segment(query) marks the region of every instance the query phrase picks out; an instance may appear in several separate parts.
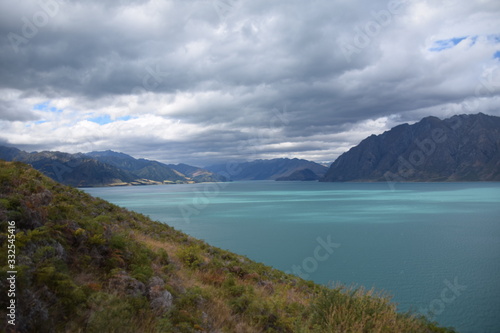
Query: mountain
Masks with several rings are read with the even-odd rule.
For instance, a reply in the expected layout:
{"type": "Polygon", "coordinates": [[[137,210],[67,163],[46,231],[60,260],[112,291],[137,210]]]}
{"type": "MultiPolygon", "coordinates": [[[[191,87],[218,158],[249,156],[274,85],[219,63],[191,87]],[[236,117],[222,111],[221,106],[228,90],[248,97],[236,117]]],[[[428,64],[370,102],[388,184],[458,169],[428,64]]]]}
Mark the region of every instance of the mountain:
{"type": "Polygon", "coordinates": [[[142,185],[178,183],[225,181],[225,178],[202,169],[185,165],[195,171],[189,176],[160,162],[143,159],[136,159],[126,154],[112,151],[93,152],[85,154],[81,153],[73,154],[45,151],[41,152],[27,153],[16,148],[0,146],[0,159],[7,161],[19,161],[30,164],[36,169],[55,180],[67,185],[78,187],[107,186],[142,185]]]}
{"type": "Polygon", "coordinates": [[[0,248],[4,254],[15,246],[15,260],[2,255],[0,288],[5,291],[0,300],[0,332],[173,332],[301,332],[308,333],[331,332],[426,332],[454,332],[407,313],[398,313],[396,305],[374,291],[354,290],[338,285],[331,289],[252,261],[245,257],[209,245],[180,232],[171,227],[89,195],[77,189],[59,184],[21,162],[0,162],[0,248]]]}
{"type": "Polygon", "coordinates": [[[185,164],[170,165],[155,161],[143,159],[136,159],[126,154],[108,150],[104,151],[87,153],[88,155],[101,161],[132,172],[140,177],[157,181],[161,181],[166,180],[183,182],[187,180],[197,182],[222,182],[226,181],[225,177],[201,168],[185,164]]]}
{"type": "Polygon", "coordinates": [[[447,119],[441,120],[435,117],[427,117],[412,125],[406,124],[399,125],[380,135],[373,135],[365,139],[359,144],[337,158],[321,181],[388,181],[392,182],[421,181],[500,181],[500,117],[486,115],[480,113],[472,115],[457,115],[447,119]]]}
{"type": "Polygon", "coordinates": [[[129,155],[108,150],[106,151],[92,152],[85,154],[102,162],[119,168],[131,172],[141,178],[162,182],[166,180],[173,182],[185,182],[188,180],[186,176],[164,164],[159,162],[143,159],[136,159],[129,155]]]}
{"type": "Polygon", "coordinates": [[[277,178],[289,176],[296,171],[305,169],[309,169],[321,178],[325,174],[328,168],[317,163],[301,159],[277,158],[279,159],[263,160],[256,160],[251,162],[235,163],[228,163],[209,166],[204,168],[213,172],[224,175],[229,174],[232,180],[276,180],[277,178]]]}
{"type": "Polygon", "coordinates": [[[280,177],[275,180],[278,181],[316,181],[320,179],[320,177],[310,169],[306,168],[307,169],[303,169],[295,171],[291,174],[288,176],[280,177]]]}
{"type": "Polygon", "coordinates": [[[185,164],[178,164],[176,165],[170,164],[167,166],[189,177],[197,182],[223,182],[227,181],[226,177],[204,169],[189,165],[185,164]]]}
{"type": "Polygon", "coordinates": [[[115,167],[91,158],[83,154],[71,154],[59,152],[52,152],[46,151],[35,153],[27,153],[16,148],[4,147],[0,147],[0,159],[8,161],[21,161],[29,164],[51,178],[65,184],[77,187],[94,186],[103,186],[116,183],[128,183],[136,181],[138,177],[130,172],[115,167]]]}

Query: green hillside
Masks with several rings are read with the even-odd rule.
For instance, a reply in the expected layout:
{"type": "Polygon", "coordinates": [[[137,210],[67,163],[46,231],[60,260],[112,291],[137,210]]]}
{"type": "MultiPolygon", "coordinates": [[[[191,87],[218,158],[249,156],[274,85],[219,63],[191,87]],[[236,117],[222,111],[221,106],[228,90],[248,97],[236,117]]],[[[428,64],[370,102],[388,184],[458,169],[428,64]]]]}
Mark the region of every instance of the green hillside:
{"type": "MultiPolygon", "coordinates": [[[[9,288],[7,253],[10,244],[8,222],[15,221],[16,270],[15,329],[21,332],[268,332],[452,332],[407,314],[398,314],[389,299],[372,291],[352,290],[339,286],[330,289],[251,261],[245,257],[213,247],[142,215],[127,210],[90,196],[79,190],[57,183],[21,162],[0,162],[0,219],[1,269],[0,284],[2,295],[6,295],[9,288]]],[[[0,330],[12,330],[6,319],[10,298],[2,296],[0,300],[0,330]]]]}

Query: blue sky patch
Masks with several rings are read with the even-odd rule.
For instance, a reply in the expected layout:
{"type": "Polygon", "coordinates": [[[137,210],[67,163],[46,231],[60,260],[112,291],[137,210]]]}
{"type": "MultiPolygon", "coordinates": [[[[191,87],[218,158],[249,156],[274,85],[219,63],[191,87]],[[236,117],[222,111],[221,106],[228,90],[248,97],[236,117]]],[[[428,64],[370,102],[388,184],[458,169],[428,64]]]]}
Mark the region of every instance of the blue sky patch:
{"type": "Polygon", "coordinates": [[[123,121],[127,121],[131,119],[136,119],[135,117],[129,116],[125,116],[117,118],[117,120],[123,121]]]}
{"type": "Polygon", "coordinates": [[[498,51],[496,51],[493,56],[494,59],[500,59],[500,50],[498,51]]]}
{"type": "Polygon", "coordinates": [[[51,112],[55,113],[59,113],[63,111],[63,110],[57,108],[52,106],[53,107],[48,106],[50,105],[50,101],[45,101],[45,102],[37,104],[34,105],[33,108],[35,110],[51,112]]]}
{"type": "Polygon", "coordinates": [[[49,101],[48,101],[34,105],[33,109],[35,110],[39,110],[46,111],[48,109],[49,101]]]}
{"type": "Polygon", "coordinates": [[[112,122],[112,121],[109,115],[104,115],[102,116],[91,118],[86,119],[92,122],[96,123],[100,125],[104,125],[112,122]]]}
{"type": "Polygon", "coordinates": [[[439,40],[434,42],[433,46],[429,50],[434,52],[438,52],[447,49],[452,48],[468,37],[469,36],[464,36],[466,37],[459,37],[443,40],[439,40]]]}
{"type": "Polygon", "coordinates": [[[113,120],[111,118],[109,115],[104,115],[102,116],[95,117],[91,118],[88,118],[87,120],[98,124],[100,125],[104,125],[110,123],[112,123],[116,121],[127,121],[131,119],[136,119],[136,117],[129,116],[125,116],[117,118],[113,120]]]}

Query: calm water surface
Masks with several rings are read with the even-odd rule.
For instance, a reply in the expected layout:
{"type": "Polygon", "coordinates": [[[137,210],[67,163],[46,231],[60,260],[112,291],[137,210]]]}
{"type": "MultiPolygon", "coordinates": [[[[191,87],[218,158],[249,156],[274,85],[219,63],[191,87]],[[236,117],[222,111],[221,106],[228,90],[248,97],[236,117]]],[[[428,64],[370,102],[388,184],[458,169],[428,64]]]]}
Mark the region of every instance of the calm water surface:
{"type": "Polygon", "coordinates": [[[500,332],[500,183],[419,183],[397,184],[393,191],[384,183],[334,183],[257,181],[228,183],[84,189],[89,193],[119,205],[145,214],[216,246],[230,250],[285,271],[292,271],[318,283],[340,282],[349,285],[361,285],[387,291],[402,311],[435,312],[430,318],[445,326],[452,326],[465,333],[489,333],[500,332]]]}

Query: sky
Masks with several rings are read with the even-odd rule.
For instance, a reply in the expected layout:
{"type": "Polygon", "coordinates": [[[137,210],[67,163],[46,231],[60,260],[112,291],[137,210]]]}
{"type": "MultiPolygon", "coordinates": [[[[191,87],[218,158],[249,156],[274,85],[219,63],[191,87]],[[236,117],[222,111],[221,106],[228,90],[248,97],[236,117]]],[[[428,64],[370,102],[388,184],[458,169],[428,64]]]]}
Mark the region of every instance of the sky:
{"type": "Polygon", "coordinates": [[[228,161],[279,158],[302,158],[319,162],[330,162],[371,134],[379,134],[401,123],[413,123],[431,114],[442,119],[458,114],[484,113],[500,117],[500,0],[387,0],[264,0],[85,0],[1,0],[0,5],[0,145],[13,146],[28,151],[56,150],[73,153],[112,149],[139,157],[170,163],[185,163],[201,166],[228,161]]]}

